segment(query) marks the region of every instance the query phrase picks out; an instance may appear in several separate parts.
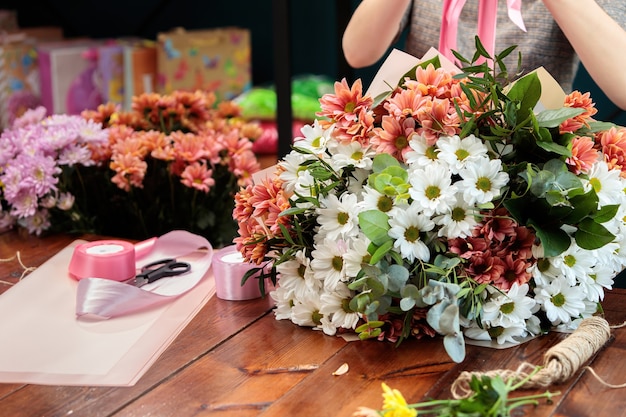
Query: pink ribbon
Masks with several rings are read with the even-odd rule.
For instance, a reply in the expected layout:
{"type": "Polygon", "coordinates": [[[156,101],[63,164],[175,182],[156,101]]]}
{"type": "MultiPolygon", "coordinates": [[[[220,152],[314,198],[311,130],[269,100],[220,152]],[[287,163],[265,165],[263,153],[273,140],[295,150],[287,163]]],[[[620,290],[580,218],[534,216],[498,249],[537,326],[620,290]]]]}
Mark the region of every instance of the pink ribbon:
{"type": "MultiPolygon", "coordinates": [[[[127,278],[111,275],[111,271],[126,271],[113,264],[120,258],[109,258],[109,267],[104,269],[98,260],[98,267],[84,267],[79,271],[90,271],[97,276],[81,277],[77,287],[76,316],[91,316],[99,318],[110,318],[133,313],[169,302],[187,292],[197,285],[209,270],[213,256],[212,246],[205,238],[185,231],[172,231],[154,240],[143,241],[134,246],[135,269],[139,270],[145,264],[167,258],[174,258],[191,264],[191,270],[186,274],[161,279],[140,288],[120,281],[127,278]]],[[[99,241],[107,244],[111,241],[99,241]]]]}
{"type": "MultiPolygon", "coordinates": [[[[453,61],[455,59],[451,52],[457,48],[457,31],[460,14],[466,0],[444,0],[440,34],[439,51],[444,56],[453,61]]],[[[494,56],[495,46],[495,40],[497,17],[498,0],[480,0],[479,4],[478,25],[478,35],[485,48],[490,55],[494,56]]],[[[507,6],[509,19],[517,26],[524,31],[526,31],[521,12],[521,0],[507,0],[507,6]]]]}
{"type": "MultiPolygon", "coordinates": [[[[259,266],[256,264],[244,261],[240,252],[236,249],[236,245],[231,245],[220,250],[216,253],[213,265],[217,297],[226,300],[246,300],[258,298],[266,294],[261,294],[258,280],[259,272],[256,273],[247,280],[244,285],[241,285],[241,281],[244,275],[250,270],[259,266]]],[[[270,289],[271,283],[268,278],[265,283],[266,292],[270,289]]],[[[264,272],[268,273],[268,267],[265,267],[264,272]]]]}

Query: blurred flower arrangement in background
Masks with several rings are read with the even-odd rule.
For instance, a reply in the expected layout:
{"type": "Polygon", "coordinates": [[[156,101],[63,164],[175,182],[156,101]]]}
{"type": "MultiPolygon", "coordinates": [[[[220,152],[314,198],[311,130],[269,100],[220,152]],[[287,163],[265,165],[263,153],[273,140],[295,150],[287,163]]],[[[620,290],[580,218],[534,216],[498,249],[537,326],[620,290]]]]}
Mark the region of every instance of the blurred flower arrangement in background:
{"type": "Polygon", "coordinates": [[[240,119],[238,106],[228,101],[216,103],[213,93],[177,91],[169,95],[145,94],[134,98],[132,110],[125,113],[112,103],[99,106],[97,110],[85,111],[80,116],[62,115],[46,116],[44,107],[29,111],[0,136],[0,181],[2,185],[2,225],[7,228],[16,223],[37,234],[47,231],[91,232],[113,236],[140,239],[160,235],[174,229],[182,229],[205,236],[216,246],[230,243],[236,234],[236,224],[232,218],[234,195],[238,188],[251,184],[251,174],[259,170],[260,166],[252,150],[252,141],[261,134],[259,126],[240,119]]]}
{"type": "Polygon", "coordinates": [[[543,86],[536,71],[519,78],[507,71],[502,60],[516,48],[509,48],[492,58],[477,39],[477,52],[470,60],[455,54],[465,67],[461,70],[444,70],[438,56],[414,67],[379,97],[364,96],[360,79],[350,86],[345,80],[335,83],[335,92],[321,97],[320,119],[304,127],[291,152],[280,162],[275,176],[238,192],[234,216],[239,222],[238,246],[246,259],[273,266],[271,277],[279,285],[271,294],[276,303],[275,317],[329,333],[356,332],[360,337],[399,342],[410,337],[421,338],[442,335],[445,348],[454,361],[464,360],[466,338],[514,343],[556,327],[575,328],[580,319],[597,313],[605,290],[612,288],[613,278],[626,265],[625,216],[626,129],[592,120],[596,110],[588,94],[573,92],[562,99],[562,106],[545,110],[539,102],[543,86]]]}

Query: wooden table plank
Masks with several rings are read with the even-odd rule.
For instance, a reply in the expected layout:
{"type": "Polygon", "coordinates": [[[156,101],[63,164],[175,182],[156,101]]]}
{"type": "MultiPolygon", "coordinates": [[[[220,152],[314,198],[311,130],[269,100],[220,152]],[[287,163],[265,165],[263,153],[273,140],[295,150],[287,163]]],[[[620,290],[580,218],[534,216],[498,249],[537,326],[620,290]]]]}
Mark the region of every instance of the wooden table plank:
{"type": "MultiPolygon", "coordinates": [[[[319,416],[349,416],[360,406],[381,407],[381,381],[401,390],[411,403],[432,398],[451,398],[450,385],[463,370],[487,371],[496,368],[515,369],[522,361],[541,365],[543,353],[568,335],[553,332],[515,348],[500,350],[468,346],[466,360],[460,364],[453,363],[446,355],[440,338],[419,341],[409,340],[396,349],[393,344],[372,341],[350,342],[297,326],[287,321],[275,321],[269,298],[242,302],[231,302],[212,298],[134,387],[79,387],[0,384],[0,415],[21,416],[180,416],[203,415],[248,417],[319,416]],[[331,375],[344,361],[350,368],[347,374],[339,376],[331,375]]],[[[550,388],[563,391],[553,404],[527,408],[518,415],[555,416],[626,416],[626,391],[606,388],[587,371],[581,369],[570,381],[550,388]]],[[[12,232],[0,235],[0,257],[7,258],[19,250],[26,266],[37,266],[77,238],[92,240],[99,237],[62,235],[39,238],[12,232]]],[[[626,328],[612,330],[613,338],[589,363],[609,383],[626,383],[626,328]]],[[[609,324],[620,324],[626,320],[626,290],[613,290],[607,294],[603,307],[609,324]]],[[[0,263],[0,280],[15,280],[23,270],[16,261],[0,263]]],[[[10,286],[0,284],[0,293],[10,286]]]]}

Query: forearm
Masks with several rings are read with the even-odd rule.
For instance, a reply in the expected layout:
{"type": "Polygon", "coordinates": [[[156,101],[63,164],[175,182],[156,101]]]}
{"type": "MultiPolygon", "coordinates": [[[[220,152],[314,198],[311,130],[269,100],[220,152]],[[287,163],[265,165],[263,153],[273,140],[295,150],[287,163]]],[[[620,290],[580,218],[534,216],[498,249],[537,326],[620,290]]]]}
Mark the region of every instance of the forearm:
{"type": "Polygon", "coordinates": [[[342,44],[345,58],[351,66],[358,68],[374,64],[382,56],[392,43],[398,32],[401,20],[411,0],[363,0],[353,14],[343,35],[342,44]]]}
{"type": "Polygon", "coordinates": [[[593,0],[542,0],[580,58],[586,69],[597,84],[614,103],[621,108],[626,109],[626,32],[593,0]]]}

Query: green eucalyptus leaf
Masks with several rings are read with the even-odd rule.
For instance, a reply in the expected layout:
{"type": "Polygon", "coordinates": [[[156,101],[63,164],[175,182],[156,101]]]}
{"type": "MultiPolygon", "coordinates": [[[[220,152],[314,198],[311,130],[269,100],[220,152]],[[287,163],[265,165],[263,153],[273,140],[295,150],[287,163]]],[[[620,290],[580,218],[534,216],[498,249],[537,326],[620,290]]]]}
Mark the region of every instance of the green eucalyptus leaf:
{"type": "Polygon", "coordinates": [[[372,169],[374,173],[382,172],[386,168],[392,166],[400,166],[400,162],[395,158],[389,154],[382,153],[375,156],[373,160],[372,169]]]}
{"type": "Polygon", "coordinates": [[[390,291],[398,292],[404,287],[409,277],[409,273],[408,269],[401,265],[392,264],[388,269],[387,273],[389,280],[389,285],[388,287],[390,291]]]}
{"type": "Polygon", "coordinates": [[[416,300],[412,298],[402,298],[400,301],[400,308],[404,311],[408,311],[412,309],[416,304],[416,300]]]}
{"type": "Polygon", "coordinates": [[[450,334],[445,336],[443,341],[444,347],[446,351],[450,357],[454,362],[458,363],[462,362],[465,358],[465,345],[463,336],[460,332],[454,335],[450,334]]]}

